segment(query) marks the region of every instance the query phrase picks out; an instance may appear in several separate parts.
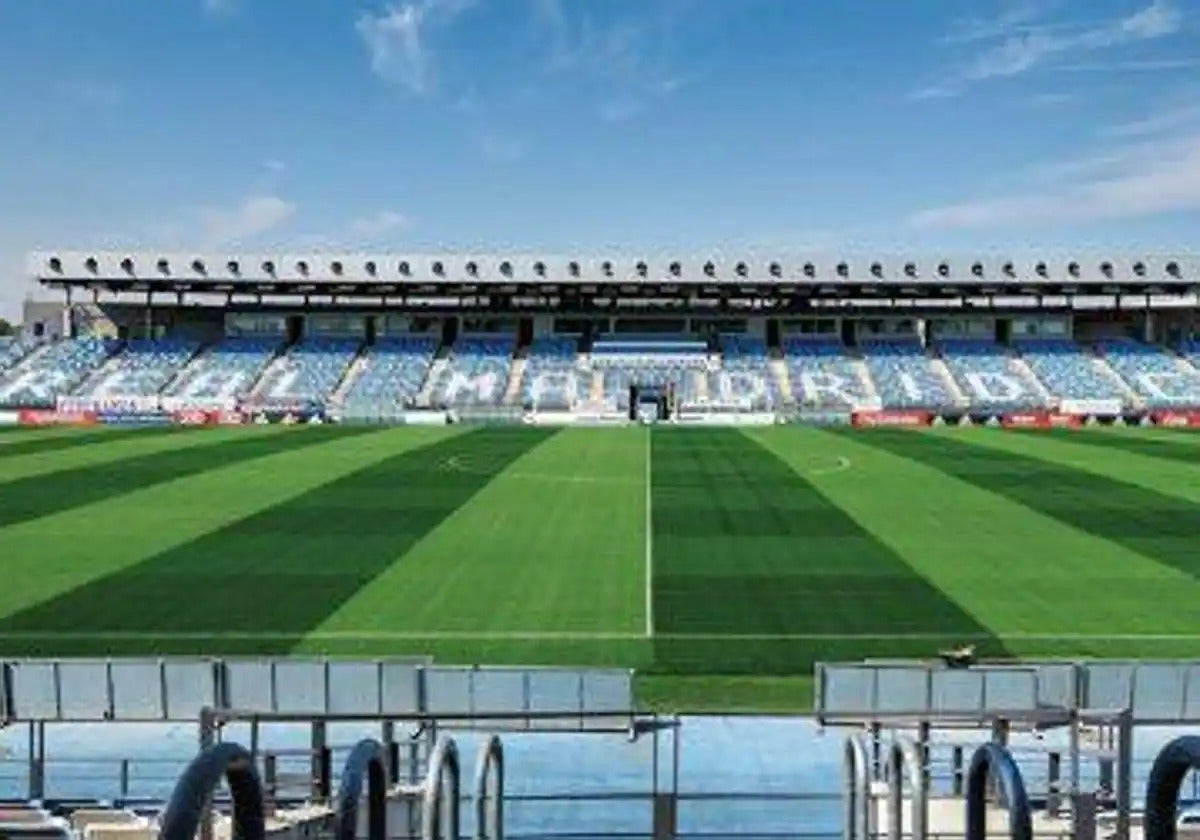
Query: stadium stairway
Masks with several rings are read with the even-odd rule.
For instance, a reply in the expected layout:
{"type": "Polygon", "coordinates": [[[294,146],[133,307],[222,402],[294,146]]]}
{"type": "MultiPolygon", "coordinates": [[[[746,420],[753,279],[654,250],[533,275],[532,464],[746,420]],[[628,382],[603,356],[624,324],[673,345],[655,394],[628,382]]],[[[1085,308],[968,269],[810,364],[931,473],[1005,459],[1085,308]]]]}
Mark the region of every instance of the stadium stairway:
{"type": "Polygon", "coordinates": [[[522,348],[516,352],[510,363],[509,376],[502,401],[503,405],[509,406],[518,404],[521,398],[522,390],[522,384],[528,360],[526,351],[522,348]]]}
{"type": "Polygon", "coordinates": [[[340,406],[344,404],[346,396],[368,365],[370,348],[364,344],[353,361],[347,368],[331,395],[330,400],[332,404],[340,406]]]}
{"type": "MultiPolygon", "coordinates": [[[[1144,408],[1145,402],[1132,386],[1100,355],[1096,354],[1092,359],[1093,364],[1101,376],[1105,377],[1112,381],[1122,395],[1124,402],[1128,405],[1139,409],[1144,408]]],[[[1095,353],[1094,349],[1089,348],[1087,352],[1095,353]]]]}
{"type": "Polygon", "coordinates": [[[786,363],[784,358],[774,349],[769,356],[767,366],[770,373],[774,378],[782,399],[785,403],[792,401],[792,394],[791,385],[786,363]]]}
{"type": "Polygon", "coordinates": [[[444,345],[438,351],[426,374],[426,377],[415,399],[416,404],[420,406],[428,406],[432,404],[434,392],[438,383],[441,381],[443,374],[449,363],[450,348],[444,345]]]}
{"type": "Polygon", "coordinates": [[[1010,356],[1010,362],[1015,371],[1032,385],[1044,405],[1049,405],[1055,403],[1055,398],[1046,386],[1028,363],[1019,353],[1013,352],[1010,356]]]}
{"type": "Polygon", "coordinates": [[[929,361],[930,369],[939,380],[953,401],[956,407],[965,409],[970,406],[970,401],[959,386],[945,362],[940,356],[929,354],[929,361]]]}

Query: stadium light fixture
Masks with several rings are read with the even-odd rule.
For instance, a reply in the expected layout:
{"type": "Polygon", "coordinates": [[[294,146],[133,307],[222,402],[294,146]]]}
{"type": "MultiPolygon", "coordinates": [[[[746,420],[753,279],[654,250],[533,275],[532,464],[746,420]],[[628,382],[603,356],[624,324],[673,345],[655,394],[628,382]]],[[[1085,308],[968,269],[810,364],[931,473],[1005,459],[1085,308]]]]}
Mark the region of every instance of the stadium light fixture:
{"type": "Polygon", "coordinates": [[[882,278],[883,274],[883,267],[881,263],[877,262],[873,262],[870,266],[870,273],[877,278],[882,278]]]}
{"type": "Polygon", "coordinates": [[[1035,271],[1039,276],[1044,277],[1048,277],[1048,268],[1046,262],[1038,261],[1035,266],[1035,271]]]}
{"type": "Polygon", "coordinates": [[[98,271],[98,260],[94,257],[88,257],[85,261],[84,266],[87,271],[92,274],[96,274],[98,271]]]}
{"type": "Polygon", "coordinates": [[[48,265],[51,271],[57,274],[62,274],[62,263],[60,257],[54,256],[48,260],[48,265]]]}
{"type": "Polygon", "coordinates": [[[669,273],[673,276],[677,277],[681,276],[682,270],[681,263],[676,261],[669,264],[669,273]]]}
{"type": "Polygon", "coordinates": [[[432,273],[437,276],[442,276],[444,273],[444,267],[443,263],[439,261],[432,262],[431,269],[432,273]]]}
{"type": "Polygon", "coordinates": [[[132,258],[127,256],[121,260],[120,267],[127,275],[134,275],[134,264],[132,258]]]}
{"type": "Polygon", "coordinates": [[[716,273],[716,268],[714,263],[710,261],[705,263],[703,268],[704,274],[709,277],[715,277],[716,273]]]}
{"type": "Polygon", "coordinates": [[[309,265],[306,260],[301,260],[296,263],[296,268],[299,274],[306,277],[309,273],[309,265]]]}
{"type": "Polygon", "coordinates": [[[568,265],[568,273],[573,277],[580,277],[580,264],[576,261],[571,261],[568,265]]]}
{"type": "Polygon", "coordinates": [[[639,261],[635,267],[636,272],[640,277],[645,278],[648,276],[648,265],[643,261],[639,261]]]}
{"type": "Polygon", "coordinates": [[[844,262],[837,263],[836,272],[839,277],[846,278],[849,276],[849,268],[848,264],[844,262]]]}
{"type": "Polygon", "coordinates": [[[478,277],[478,267],[477,263],[473,261],[466,262],[465,269],[467,274],[472,277],[478,277]]]}
{"type": "Polygon", "coordinates": [[[364,269],[367,275],[373,277],[377,276],[377,265],[374,261],[368,260],[364,265],[364,269]]]}
{"type": "Polygon", "coordinates": [[[613,264],[609,261],[604,261],[601,267],[602,273],[607,277],[611,277],[613,274],[613,264]]]}
{"type": "Polygon", "coordinates": [[[810,262],[806,262],[803,267],[803,272],[805,276],[811,278],[815,277],[816,272],[815,265],[810,262]]]}
{"type": "Polygon", "coordinates": [[[333,260],[330,265],[331,271],[334,276],[342,276],[344,271],[344,267],[342,262],[337,260],[333,260]]]}
{"type": "Polygon", "coordinates": [[[240,274],[240,263],[236,260],[229,260],[226,265],[227,271],[232,275],[236,275],[240,274]]]}
{"type": "Polygon", "coordinates": [[[406,261],[401,261],[398,265],[398,272],[403,276],[409,276],[411,271],[409,263],[406,261]]]}
{"type": "Polygon", "coordinates": [[[271,260],[266,260],[261,264],[262,271],[269,276],[274,276],[276,271],[275,263],[271,260]]]}
{"type": "Polygon", "coordinates": [[[1133,272],[1136,276],[1141,277],[1145,276],[1146,270],[1145,263],[1138,261],[1133,264],[1132,268],[1133,272]]]}
{"type": "Polygon", "coordinates": [[[735,267],[735,273],[740,277],[744,278],[748,276],[749,268],[745,262],[738,262],[735,267]]]}
{"type": "Polygon", "coordinates": [[[945,262],[941,262],[938,266],[937,271],[938,275],[943,278],[949,277],[951,270],[949,264],[945,262]]]}
{"type": "Polygon", "coordinates": [[[1180,268],[1177,262],[1171,261],[1166,264],[1165,269],[1167,274],[1173,278],[1179,278],[1181,273],[1180,268]]]}
{"type": "Polygon", "coordinates": [[[501,274],[506,277],[511,277],[513,272],[511,263],[507,261],[504,261],[500,263],[499,269],[501,274]]]}
{"type": "Polygon", "coordinates": [[[984,265],[980,262],[975,262],[972,264],[971,271],[972,275],[978,278],[982,278],[984,275],[984,265]]]}
{"type": "Polygon", "coordinates": [[[1107,261],[1101,263],[1100,270],[1105,277],[1112,278],[1114,272],[1112,263],[1107,261]]]}
{"type": "Polygon", "coordinates": [[[1080,274],[1080,266],[1077,262],[1073,261],[1067,265],[1068,273],[1073,277],[1078,278],[1080,274]]]}
{"type": "Polygon", "coordinates": [[[776,262],[772,262],[769,266],[769,274],[773,277],[778,278],[782,277],[782,267],[780,263],[776,262]]]}
{"type": "Polygon", "coordinates": [[[904,267],[904,272],[907,277],[914,278],[918,277],[918,270],[916,264],[912,262],[907,262],[904,267]]]}
{"type": "Polygon", "coordinates": [[[159,258],[156,265],[159,272],[164,275],[170,275],[170,262],[165,258],[159,258]]]}
{"type": "Polygon", "coordinates": [[[202,275],[206,273],[206,265],[201,259],[197,258],[192,260],[191,267],[193,272],[202,275]]]}
{"type": "Polygon", "coordinates": [[[533,266],[534,273],[540,277],[545,277],[547,269],[545,263],[541,261],[536,261],[533,266]]]}
{"type": "Polygon", "coordinates": [[[1002,267],[1002,272],[1006,277],[1015,278],[1016,275],[1014,263],[1010,262],[1005,262],[1002,267]]]}

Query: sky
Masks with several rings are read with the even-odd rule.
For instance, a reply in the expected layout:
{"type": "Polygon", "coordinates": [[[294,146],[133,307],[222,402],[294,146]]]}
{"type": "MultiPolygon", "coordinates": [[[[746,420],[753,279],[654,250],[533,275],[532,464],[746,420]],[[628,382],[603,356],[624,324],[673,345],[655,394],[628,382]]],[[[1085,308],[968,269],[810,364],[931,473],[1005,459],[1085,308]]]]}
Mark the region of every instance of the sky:
{"type": "Polygon", "coordinates": [[[0,0],[0,315],[12,317],[35,287],[25,273],[25,253],[37,249],[134,249],[150,251],[449,250],[643,254],[960,251],[1001,252],[1193,249],[1200,229],[1200,0],[379,0],[0,0]]]}

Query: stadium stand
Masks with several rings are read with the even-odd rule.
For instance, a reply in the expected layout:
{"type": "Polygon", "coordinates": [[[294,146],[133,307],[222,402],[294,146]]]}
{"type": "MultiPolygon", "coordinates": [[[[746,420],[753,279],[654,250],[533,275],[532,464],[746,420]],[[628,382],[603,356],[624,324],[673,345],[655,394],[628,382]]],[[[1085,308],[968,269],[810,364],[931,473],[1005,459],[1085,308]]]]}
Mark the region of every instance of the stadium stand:
{"type": "Polygon", "coordinates": [[[647,387],[673,387],[682,402],[696,399],[697,384],[691,380],[708,366],[708,348],[705,342],[690,336],[664,336],[611,335],[599,337],[593,344],[591,358],[594,366],[603,372],[603,399],[607,405],[623,411],[629,409],[629,390],[632,385],[647,387]]]}
{"type": "Polygon", "coordinates": [[[788,338],[782,344],[788,377],[795,401],[805,408],[848,410],[866,402],[869,396],[867,385],[854,368],[853,361],[839,340],[825,338],[788,338]]]}
{"type": "Polygon", "coordinates": [[[10,369],[32,352],[39,346],[37,342],[29,339],[14,337],[0,337],[0,372],[10,369]]]}
{"type": "Polygon", "coordinates": [[[414,401],[427,375],[438,346],[436,339],[423,336],[381,337],[367,351],[362,358],[362,368],[343,398],[343,414],[349,418],[364,420],[380,420],[395,416],[414,401]]]}
{"type": "Polygon", "coordinates": [[[955,401],[946,384],[932,367],[931,360],[920,342],[914,339],[897,338],[866,341],[859,344],[864,360],[877,389],[882,405],[888,408],[917,409],[941,409],[955,406],[955,401]]]}
{"type": "Polygon", "coordinates": [[[1130,339],[1101,341],[1097,346],[1110,367],[1119,374],[1147,406],[1165,408],[1186,406],[1191,407],[1200,406],[1200,374],[1180,357],[1159,347],[1148,345],[1130,339]]]}
{"type": "Polygon", "coordinates": [[[275,359],[267,369],[253,393],[253,401],[266,406],[305,403],[319,405],[325,405],[358,353],[361,343],[352,339],[308,338],[290,348],[285,354],[275,359]]]}
{"type": "Polygon", "coordinates": [[[273,338],[229,338],[199,354],[167,387],[165,394],[187,401],[203,402],[209,400],[234,399],[244,398],[249,393],[280,347],[281,341],[273,338]]]}
{"type": "Polygon", "coordinates": [[[446,359],[446,363],[433,384],[433,401],[438,405],[464,407],[495,406],[500,404],[507,384],[511,355],[515,342],[514,337],[494,338],[474,338],[466,337],[457,341],[446,359]]]}
{"type": "Polygon", "coordinates": [[[577,352],[577,342],[574,338],[554,336],[535,339],[528,348],[527,360],[521,386],[521,398],[522,404],[535,410],[571,410],[577,403],[588,399],[592,375],[591,368],[581,368],[577,352]]]}
{"type": "Polygon", "coordinates": [[[119,346],[118,342],[106,339],[85,338],[65,340],[50,344],[31,354],[23,361],[10,370],[0,382],[0,406],[45,407],[53,406],[58,397],[70,394],[81,382],[102,365],[119,346]]]}
{"type": "Polygon", "coordinates": [[[89,376],[77,391],[77,395],[91,397],[155,396],[184,368],[198,348],[197,342],[175,339],[156,340],[133,340],[128,342],[99,369],[89,376]]]}
{"type": "Polygon", "coordinates": [[[1046,406],[1047,396],[1032,377],[1006,348],[996,342],[976,339],[951,339],[939,343],[938,350],[956,384],[972,408],[980,410],[1019,410],[1046,406]]]}
{"type": "Polygon", "coordinates": [[[707,374],[707,400],[712,406],[756,410],[765,410],[773,408],[781,402],[778,385],[768,367],[769,357],[768,348],[763,340],[755,337],[742,335],[728,335],[721,338],[722,354],[720,368],[707,374]]]}
{"type": "Polygon", "coordinates": [[[1029,339],[1018,341],[1016,345],[1025,361],[1055,398],[1071,400],[1109,400],[1124,401],[1124,395],[1115,377],[1102,373],[1097,364],[1098,360],[1094,354],[1073,341],[1062,339],[1029,339]]]}

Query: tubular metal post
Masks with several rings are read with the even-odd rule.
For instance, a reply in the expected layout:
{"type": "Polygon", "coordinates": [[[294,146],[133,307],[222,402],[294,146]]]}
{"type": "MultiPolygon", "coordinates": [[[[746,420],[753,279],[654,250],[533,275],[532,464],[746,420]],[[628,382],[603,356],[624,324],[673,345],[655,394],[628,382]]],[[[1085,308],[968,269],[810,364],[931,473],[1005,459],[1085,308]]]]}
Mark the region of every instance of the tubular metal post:
{"type": "Polygon", "coordinates": [[[120,766],[119,789],[122,802],[128,801],[129,796],[129,787],[130,775],[129,771],[130,765],[129,759],[126,758],[121,760],[120,766]]]}
{"type": "Polygon", "coordinates": [[[905,775],[908,776],[912,791],[910,811],[912,840],[926,840],[927,810],[927,794],[924,769],[921,759],[922,749],[910,739],[898,734],[889,749],[888,758],[889,815],[888,835],[890,840],[900,840],[903,834],[903,787],[905,775]]]}
{"type": "MultiPolygon", "coordinates": [[[[199,744],[201,754],[215,746],[217,731],[216,716],[211,708],[203,708],[200,713],[198,730],[199,744]]],[[[213,836],[211,801],[205,801],[200,818],[199,831],[199,840],[212,840],[213,836]]]]}
{"type": "Polygon", "coordinates": [[[964,755],[962,745],[955,745],[952,749],[952,793],[956,796],[962,796],[964,787],[964,755]]]}
{"type": "Polygon", "coordinates": [[[328,802],[330,794],[329,773],[328,759],[325,754],[327,743],[327,728],[323,721],[314,720],[311,725],[310,738],[312,793],[313,797],[318,800],[328,802]]]}
{"type": "Polygon", "coordinates": [[[276,755],[272,753],[266,753],[263,758],[263,777],[265,802],[264,807],[264,813],[269,816],[274,815],[278,799],[278,781],[276,755]]]}
{"type": "Polygon", "coordinates": [[[1130,830],[1130,816],[1132,808],[1132,768],[1133,734],[1132,711],[1127,709],[1122,711],[1118,719],[1117,762],[1117,809],[1116,836],[1117,840],[1129,840],[1130,830]]]}
{"type": "Polygon", "coordinates": [[[1061,802],[1061,754],[1057,751],[1052,751],[1048,753],[1047,776],[1047,811],[1054,815],[1058,812],[1061,802]]]}

